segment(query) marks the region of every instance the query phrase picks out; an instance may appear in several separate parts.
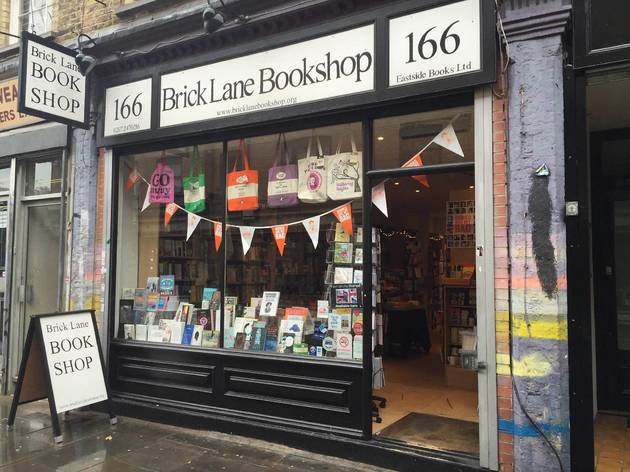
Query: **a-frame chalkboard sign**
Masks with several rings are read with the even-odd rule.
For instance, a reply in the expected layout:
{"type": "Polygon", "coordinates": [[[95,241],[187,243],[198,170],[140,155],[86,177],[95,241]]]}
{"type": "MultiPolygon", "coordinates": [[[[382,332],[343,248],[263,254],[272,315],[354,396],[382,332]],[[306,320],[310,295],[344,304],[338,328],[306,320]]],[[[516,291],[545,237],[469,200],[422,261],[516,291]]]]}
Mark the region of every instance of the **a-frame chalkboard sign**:
{"type": "Polygon", "coordinates": [[[111,424],[116,424],[117,419],[113,413],[104,367],[104,361],[94,311],[90,310],[68,312],[37,315],[31,317],[13,400],[8,421],[8,428],[12,427],[15,421],[18,405],[47,398],[51,412],[54,441],[58,443],[63,441],[58,414],[74,409],[105,401],[111,424]]]}

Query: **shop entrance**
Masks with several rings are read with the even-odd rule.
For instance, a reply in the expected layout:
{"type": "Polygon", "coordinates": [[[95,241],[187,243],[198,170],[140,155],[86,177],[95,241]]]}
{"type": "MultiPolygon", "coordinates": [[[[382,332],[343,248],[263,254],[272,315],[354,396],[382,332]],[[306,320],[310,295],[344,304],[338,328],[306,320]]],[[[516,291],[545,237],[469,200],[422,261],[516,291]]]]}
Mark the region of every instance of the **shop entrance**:
{"type": "Polygon", "coordinates": [[[477,263],[475,169],[475,153],[472,108],[461,108],[384,120],[375,124],[375,145],[376,166],[388,159],[387,165],[426,167],[431,172],[372,179],[373,194],[384,194],[387,210],[375,203],[371,212],[375,332],[373,368],[373,435],[376,440],[474,457],[480,456],[480,435],[478,346],[484,335],[478,330],[477,263]],[[431,135],[447,126],[450,119],[449,137],[454,144],[450,149],[432,144],[431,135]]]}

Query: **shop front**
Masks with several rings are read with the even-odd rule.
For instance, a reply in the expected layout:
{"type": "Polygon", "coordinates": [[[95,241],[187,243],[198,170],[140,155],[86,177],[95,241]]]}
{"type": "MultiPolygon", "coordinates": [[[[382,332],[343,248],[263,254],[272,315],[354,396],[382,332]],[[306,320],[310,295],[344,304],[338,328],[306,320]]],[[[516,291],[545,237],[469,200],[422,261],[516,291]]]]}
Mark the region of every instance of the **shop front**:
{"type": "Polygon", "coordinates": [[[97,140],[106,160],[105,181],[110,192],[107,313],[109,382],[115,404],[122,414],[258,437],[345,457],[408,468],[424,463],[446,469],[498,468],[493,255],[492,90],[495,73],[495,13],[492,1],[468,0],[458,2],[393,2],[331,19],[311,17],[308,24],[274,33],[250,19],[252,35],[228,44],[202,36],[153,60],[113,59],[99,70],[100,115],[97,140]]]}

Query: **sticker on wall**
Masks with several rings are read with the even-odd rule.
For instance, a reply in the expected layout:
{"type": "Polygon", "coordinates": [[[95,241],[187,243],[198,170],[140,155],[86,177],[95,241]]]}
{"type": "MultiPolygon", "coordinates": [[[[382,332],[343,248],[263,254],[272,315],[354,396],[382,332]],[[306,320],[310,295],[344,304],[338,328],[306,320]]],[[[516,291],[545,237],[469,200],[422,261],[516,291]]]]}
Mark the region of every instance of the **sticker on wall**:
{"type": "Polygon", "coordinates": [[[288,225],[279,225],[272,227],[272,232],[279,252],[281,256],[283,256],[288,228],[288,225]]]}
{"type": "Polygon", "coordinates": [[[170,203],[174,202],[174,173],[170,166],[159,161],[156,168],[151,175],[150,184],[151,193],[150,198],[151,203],[170,203]]]}
{"type": "Polygon", "coordinates": [[[451,122],[431,141],[464,158],[464,153],[459,142],[451,122]]]}
{"type": "Polygon", "coordinates": [[[388,218],[388,212],[384,182],[378,184],[372,188],[372,201],[375,206],[388,218]]]}
{"type": "Polygon", "coordinates": [[[315,249],[316,249],[318,245],[320,222],[320,218],[319,216],[313,217],[303,221],[303,225],[312,242],[315,249]]]}
{"type": "Polygon", "coordinates": [[[186,242],[189,239],[197,227],[201,219],[198,215],[189,212],[188,214],[187,227],[187,233],[186,242]]]}
{"type": "Polygon", "coordinates": [[[214,233],[215,249],[218,253],[221,245],[222,239],[222,223],[218,222],[214,222],[213,225],[214,233]]]}
{"type": "Polygon", "coordinates": [[[341,223],[344,230],[347,234],[351,235],[353,234],[352,217],[352,210],[351,203],[346,203],[346,204],[337,208],[333,210],[333,213],[340,223],[341,223]]]}
{"type": "MultiPolygon", "coordinates": [[[[423,167],[423,164],[420,153],[417,153],[404,164],[402,166],[403,168],[412,167],[423,167]]],[[[416,175],[411,177],[417,181],[421,184],[428,188],[430,187],[427,176],[425,175],[416,175]]]]}
{"type": "Polygon", "coordinates": [[[177,211],[179,208],[176,204],[172,203],[168,203],[170,204],[167,204],[165,209],[164,224],[168,225],[172,217],[177,211]]]}
{"type": "Polygon", "coordinates": [[[240,226],[239,229],[240,231],[244,255],[247,254],[251,246],[255,231],[256,227],[246,226],[240,226]]]}
{"type": "Polygon", "coordinates": [[[143,204],[141,211],[142,212],[146,210],[150,205],[151,203],[150,199],[151,191],[151,186],[149,185],[147,189],[147,190],[143,204]]]}

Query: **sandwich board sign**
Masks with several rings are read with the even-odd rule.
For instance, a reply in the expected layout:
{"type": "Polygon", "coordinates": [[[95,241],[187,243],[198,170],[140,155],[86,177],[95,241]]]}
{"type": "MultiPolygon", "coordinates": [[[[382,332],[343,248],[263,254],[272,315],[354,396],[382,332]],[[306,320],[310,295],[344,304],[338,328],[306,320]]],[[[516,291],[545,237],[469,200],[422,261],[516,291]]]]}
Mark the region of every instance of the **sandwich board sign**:
{"type": "Polygon", "coordinates": [[[18,405],[47,398],[49,403],[55,443],[63,440],[58,417],[60,413],[101,402],[105,402],[109,413],[111,424],[116,424],[117,420],[113,412],[105,374],[103,357],[93,309],[69,312],[35,315],[31,317],[13,400],[8,421],[9,428],[14,424],[18,405]]]}

